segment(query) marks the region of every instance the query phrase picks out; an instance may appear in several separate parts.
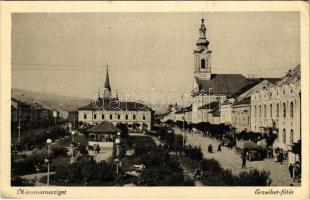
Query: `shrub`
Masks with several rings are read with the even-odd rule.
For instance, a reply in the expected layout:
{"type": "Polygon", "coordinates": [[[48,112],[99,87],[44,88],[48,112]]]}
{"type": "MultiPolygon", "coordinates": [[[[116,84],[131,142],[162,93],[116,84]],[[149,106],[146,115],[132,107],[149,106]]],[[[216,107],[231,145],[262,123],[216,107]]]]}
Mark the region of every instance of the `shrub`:
{"type": "Polygon", "coordinates": [[[84,158],[79,161],[68,165],[62,166],[58,166],[55,171],[55,181],[69,183],[76,185],[84,184],[89,185],[99,185],[103,184],[103,185],[107,182],[115,181],[114,180],[114,176],[115,172],[114,165],[103,161],[97,164],[94,160],[86,158],[84,158]]]}
{"type": "Polygon", "coordinates": [[[190,146],[186,146],[184,151],[185,155],[186,156],[194,160],[198,160],[198,161],[202,159],[203,158],[203,154],[200,148],[201,147],[196,147],[196,146],[194,147],[190,146]]]}
{"type": "Polygon", "coordinates": [[[68,150],[68,149],[62,146],[58,145],[54,145],[53,147],[52,145],[52,154],[54,157],[63,156],[67,156],[68,150]]]}
{"type": "Polygon", "coordinates": [[[241,186],[266,186],[270,175],[270,172],[264,171],[266,170],[260,171],[256,169],[253,169],[253,170],[241,172],[239,174],[236,183],[236,185],[241,186]]]}
{"type": "Polygon", "coordinates": [[[221,167],[218,161],[214,159],[202,159],[199,164],[200,164],[200,168],[203,170],[211,170],[216,172],[220,172],[221,168],[221,167]]]}

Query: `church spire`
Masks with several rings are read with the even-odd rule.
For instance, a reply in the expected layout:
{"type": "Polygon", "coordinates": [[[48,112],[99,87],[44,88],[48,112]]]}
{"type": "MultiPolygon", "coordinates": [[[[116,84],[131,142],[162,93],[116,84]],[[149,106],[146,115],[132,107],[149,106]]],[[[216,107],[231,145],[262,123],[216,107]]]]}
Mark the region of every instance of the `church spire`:
{"type": "Polygon", "coordinates": [[[199,30],[199,38],[196,44],[198,48],[199,47],[204,47],[202,46],[208,47],[209,43],[209,42],[206,38],[206,27],[204,23],[204,19],[202,17],[201,22],[201,24],[199,30]]]}
{"type": "Polygon", "coordinates": [[[108,67],[107,65],[106,73],[106,77],[105,81],[104,88],[107,88],[111,90],[111,87],[109,81],[109,76],[108,67]]]}
{"type": "Polygon", "coordinates": [[[103,95],[104,98],[110,98],[111,96],[111,88],[109,80],[109,76],[108,67],[107,65],[106,73],[106,77],[104,86],[103,95]]]}

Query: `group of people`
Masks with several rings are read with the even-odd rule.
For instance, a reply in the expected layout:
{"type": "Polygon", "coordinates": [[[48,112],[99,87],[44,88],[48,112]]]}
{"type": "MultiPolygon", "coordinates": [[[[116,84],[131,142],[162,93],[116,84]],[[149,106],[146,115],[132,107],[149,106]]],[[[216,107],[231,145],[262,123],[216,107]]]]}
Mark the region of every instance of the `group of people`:
{"type": "Polygon", "coordinates": [[[301,177],[301,166],[299,161],[296,161],[295,164],[290,163],[289,167],[288,167],[291,179],[292,178],[293,178],[293,182],[297,181],[298,183],[301,177]]]}
{"type": "MultiPolygon", "coordinates": [[[[212,144],[209,144],[208,148],[208,152],[211,153],[213,153],[213,148],[212,144]]],[[[218,145],[217,152],[221,152],[221,145],[222,147],[221,143],[218,145]]]]}

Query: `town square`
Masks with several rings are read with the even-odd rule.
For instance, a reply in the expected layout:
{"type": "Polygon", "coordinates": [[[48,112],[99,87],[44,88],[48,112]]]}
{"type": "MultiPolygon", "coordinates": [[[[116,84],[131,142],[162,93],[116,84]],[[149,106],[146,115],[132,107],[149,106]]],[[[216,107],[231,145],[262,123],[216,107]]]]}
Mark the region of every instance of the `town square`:
{"type": "Polygon", "coordinates": [[[200,186],[282,186],[299,187],[302,183],[302,133],[302,104],[300,46],[300,34],[299,13],[295,12],[239,12],[139,13],[112,13],[12,13],[12,73],[11,108],[11,186],[200,186]]]}

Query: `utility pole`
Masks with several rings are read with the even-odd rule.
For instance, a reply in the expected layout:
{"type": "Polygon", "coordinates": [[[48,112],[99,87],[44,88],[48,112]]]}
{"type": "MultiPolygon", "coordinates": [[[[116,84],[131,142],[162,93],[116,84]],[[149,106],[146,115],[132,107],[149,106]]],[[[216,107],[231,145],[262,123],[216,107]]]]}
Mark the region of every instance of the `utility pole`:
{"type": "Polygon", "coordinates": [[[21,113],[21,104],[19,100],[20,99],[17,99],[18,113],[18,144],[20,144],[21,140],[21,125],[20,121],[21,113]]]}

